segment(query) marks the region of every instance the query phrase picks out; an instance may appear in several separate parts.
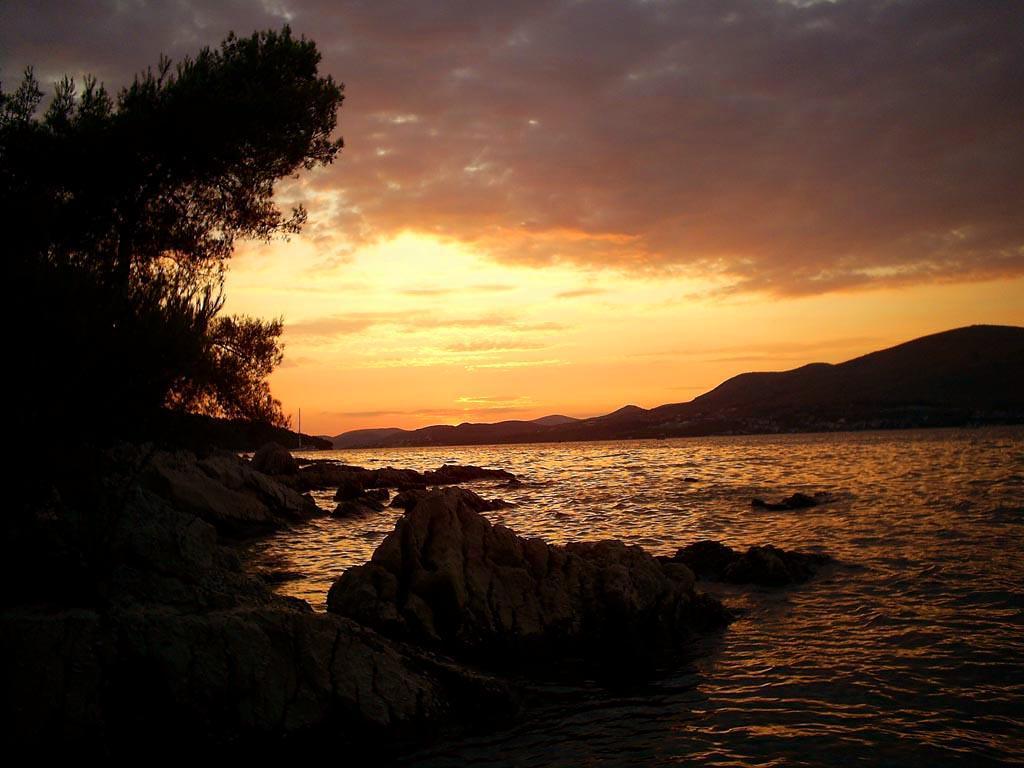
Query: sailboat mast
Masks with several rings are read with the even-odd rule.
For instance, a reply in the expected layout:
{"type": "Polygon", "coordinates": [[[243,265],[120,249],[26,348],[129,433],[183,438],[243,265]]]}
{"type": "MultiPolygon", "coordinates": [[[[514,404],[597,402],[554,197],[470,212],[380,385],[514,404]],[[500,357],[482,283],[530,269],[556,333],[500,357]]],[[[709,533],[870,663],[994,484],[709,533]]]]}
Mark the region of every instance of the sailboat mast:
{"type": "Polygon", "coordinates": [[[301,408],[298,408],[298,447],[301,451],[302,445],[301,419],[301,408]]]}

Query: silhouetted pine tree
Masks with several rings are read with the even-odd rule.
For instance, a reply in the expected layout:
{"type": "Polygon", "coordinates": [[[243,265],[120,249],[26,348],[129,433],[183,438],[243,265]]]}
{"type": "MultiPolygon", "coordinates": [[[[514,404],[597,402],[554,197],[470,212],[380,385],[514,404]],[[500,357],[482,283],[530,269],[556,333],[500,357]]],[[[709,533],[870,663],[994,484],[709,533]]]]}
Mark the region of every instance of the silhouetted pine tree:
{"type": "Polygon", "coordinates": [[[80,91],[68,77],[56,85],[48,107],[30,69],[14,92],[0,92],[0,211],[5,221],[3,256],[8,273],[9,378],[14,384],[16,427],[39,430],[136,431],[161,407],[284,423],[279,403],[271,397],[265,378],[281,360],[281,322],[220,316],[225,265],[238,238],[266,239],[299,231],[307,216],[301,206],[284,214],[273,202],[274,183],[301,170],[332,162],[343,143],[332,137],[344,87],[317,73],[320,56],[313,42],[293,37],[288,27],[241,38],[231,35],[216,49],[206,49],[174,66],[166,57],[113,98],[94,78],[87,78],[80,91]]]}

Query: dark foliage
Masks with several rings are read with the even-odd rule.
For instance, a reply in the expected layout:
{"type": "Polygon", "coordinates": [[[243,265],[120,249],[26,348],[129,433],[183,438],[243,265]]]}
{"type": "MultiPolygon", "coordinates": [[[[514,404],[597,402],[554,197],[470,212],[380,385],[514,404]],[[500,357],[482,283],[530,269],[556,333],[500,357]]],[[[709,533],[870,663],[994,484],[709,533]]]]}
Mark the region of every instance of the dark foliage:
{"type": "Polygon", "coordinates": [[[277,180],[334,160],[342,143],[332,138],[343,87],[317,73],[319,55],[313,42],[294,38],[287,28],[240,38],[230,35],[218,49],[206,49],[174,66],[166,58],[114,97],[89,77],[79,91],[69,78],[56,85],[50,104],[42,110],[42,93],[30,69],[14,92],[0,92],[0,209],[4,215],[4,256],[12,297],[10,309],[17,419],[25,429],[133,432],[164,408],[285,424],[280,405],[271,396],[265,378],[281,360],[281,322],[220,316],[225,265],[238,238],[266,239],[298,231],[306,217],[301,206],[282,213],[272,199],[277,180]]]}

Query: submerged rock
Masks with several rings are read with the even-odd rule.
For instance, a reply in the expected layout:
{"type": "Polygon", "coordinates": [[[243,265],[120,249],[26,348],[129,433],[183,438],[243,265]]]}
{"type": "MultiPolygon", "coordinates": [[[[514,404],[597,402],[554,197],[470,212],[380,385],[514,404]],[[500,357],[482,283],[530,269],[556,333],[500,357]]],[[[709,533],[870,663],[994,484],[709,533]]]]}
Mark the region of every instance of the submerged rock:
{"type": "Polygon", "coordinates": [[[288,449],[276,443],[267,443],[254,453],[250,463],[254,469],[269,475],[293,475],[299,472],[299,464],[288,449]]]}
{"type": "Polygon", "coordinates": [[[367,564],[349,569],[333,584],[328,597],[328,612],[346,616],[393,637],[420,642],[456,655],[501,665],[520,660],[550,661],[562,657],[615,657],[617,665],[647,659],[660,651],[676,648],[693,630],[723,623],[726,615],[717,600],[693,592],[693,574],[683,565],[664,566],[640,548],[613,541],[551,545],[541,540],[521,538],[505,526],[493,525],[475,510],[481,497],[454,487],[420,494],[367,564]]]}
{"type": "Polygon", "coordinates": [[[740,584],[756,584],[768,586],[782,586],[806,581],[818,571],[821,566],[831,561],[831,557],[824,554],[788,551],[769,545],[749,547],[746,552],[740,553],[717,541],[706,540],[697,542],[679,550],[674,557],[663,559],[667,563],[680,563],[689,567],[699,579],[740,584]]]}
{"type": "Polygon", "coordinates": [[[760,498],[753,498],[750,505],[755,508],[773,511],[795,510],[815,507],[832,501],[832,495],[826,492],[816,492],[813,496],[797,492],[778,502],[768,502],[760,498]]]}

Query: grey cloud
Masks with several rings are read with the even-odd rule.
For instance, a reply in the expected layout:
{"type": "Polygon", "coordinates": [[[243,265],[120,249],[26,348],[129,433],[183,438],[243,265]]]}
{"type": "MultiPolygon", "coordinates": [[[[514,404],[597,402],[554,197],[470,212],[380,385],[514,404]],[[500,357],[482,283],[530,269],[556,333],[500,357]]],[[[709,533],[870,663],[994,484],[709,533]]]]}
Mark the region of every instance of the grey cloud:
{"type": "Polygon", "coordinates": [[[383,237],[411,227],[474,244],[501,260],[529,264],[573,262],[587,266],[721,278],[728,290],[800,294],[922,282],[985,279],[1024,274],[1024,88],[1024,4],[1010,0],[844,0],[800,3],[741,0],[542,2],[313,2],[247,3],[237,0],[208,9],[197,3],[6,3],[0,11],[0,57],[5,79],[30,61],[47,71],[94,69],[111,80],[137,70],[163,50],[174,55],[220,39],[226,31],[279,25],[285,16],[324,50],[324,68],[348,84],[341,122],[347,148],[336,165],[306,182],[308,188],[336,190],[348,204],[316,228],[366,240],[383,237]]]}

